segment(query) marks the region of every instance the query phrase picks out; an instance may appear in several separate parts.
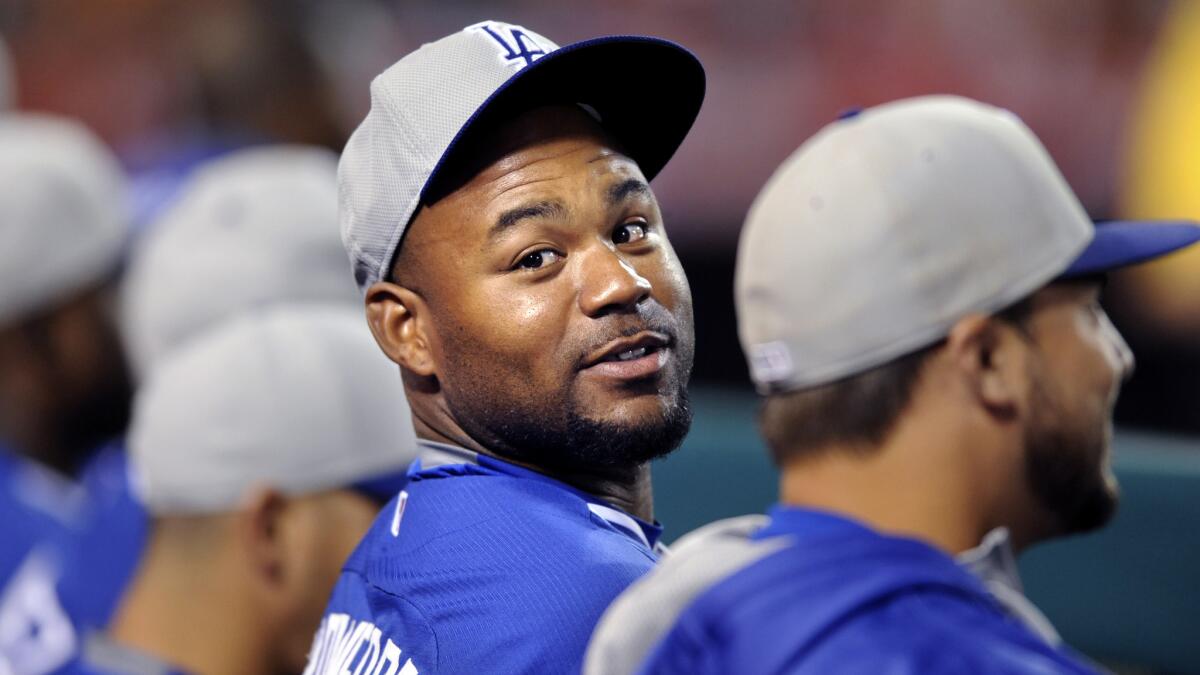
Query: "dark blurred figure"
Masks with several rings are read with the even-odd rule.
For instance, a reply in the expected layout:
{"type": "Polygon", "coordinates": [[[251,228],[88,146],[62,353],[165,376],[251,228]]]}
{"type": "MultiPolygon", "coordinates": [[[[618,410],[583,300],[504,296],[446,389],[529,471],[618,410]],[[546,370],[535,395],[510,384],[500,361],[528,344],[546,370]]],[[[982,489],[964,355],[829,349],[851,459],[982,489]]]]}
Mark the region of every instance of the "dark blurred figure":
{"type": "Polygon", "coordinates": [[[99,444],[124,432],[129,414],[131,386],[111,310],[111,292],[125,242],[128,224],[124,176],[114,157],[91,133],[75,123],[48,115],[0,114],[0,296],[0,668],[0,672],[37,673],[71,650],[74,632],[50,598],[65,542],[81,525],[84,514],[81,491],[72,479],[99,444]]]}
{"type": "Polygon", "coordinates": [[[112,155],[89,133],[72,123],[47,116],[7,114],[0,121],[0,235],[3,241],[0,270],[0,436],[17,452],[65,475],[73,475],[93,448],[123,431],[129,415],[130,385],[112,311],[112,292],[125,240],[127,222],[123,176],[112,155]]]}
{"type": "Polygon", "coordinates": [[[92,450],[101,443],[122,433],[128,418],[130,385],[109,309],[111,286],[104,280],[73,295],[0,328],[0,432],[21,453],[63,474],[74,475],[92,450]]]}

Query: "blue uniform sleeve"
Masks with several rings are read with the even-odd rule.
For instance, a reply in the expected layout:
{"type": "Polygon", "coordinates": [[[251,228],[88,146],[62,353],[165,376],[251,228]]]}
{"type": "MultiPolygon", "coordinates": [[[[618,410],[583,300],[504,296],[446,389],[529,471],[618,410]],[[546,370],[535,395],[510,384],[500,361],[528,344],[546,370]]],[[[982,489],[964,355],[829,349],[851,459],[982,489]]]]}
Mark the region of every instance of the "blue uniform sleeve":
{"type": "Polygon", "coordinates": [[[418,609],[404,599],[371,585],[356,572],[348,570],[342,573],[315,637],[304,675],[339,675],[344,672],[358,672],[382,675],[413,675],[438,672],[438,648],[436,636],[428,622],[418,609]]]}
{"type": "Polygon", "coordinates": [[[1021,633],[1017,626],[996,625],[995,618],[979,613],[953,598],[917,595],[911,595],[875,606],[816,635],[797,634],[793,627],[800,621],[789,621],[788,616],[761,616],[751,625],[699,620],[686,614],[653,650],[640,671],[641,675],[714,675],[734,672],[749,675],[792,675],[834,673],[850,675],[949,675],[966,672],[980,675],[1087,674],[1096,673],[1086,663],[1021,633]]]}
{"type": "Polygon", "coordinates": [[[82,480],[87,492],[89,511],[78,532],[65,547],[62,576],[58,584],[58,592],[63,608],[79,630],[102,629],[107,626],[121,598],[133,577],[142,554],[149,531],[149,516],[135,498],[128,480],[128,460],[123,444],[114,444],[102,450],[85,469],[82,480]]]}

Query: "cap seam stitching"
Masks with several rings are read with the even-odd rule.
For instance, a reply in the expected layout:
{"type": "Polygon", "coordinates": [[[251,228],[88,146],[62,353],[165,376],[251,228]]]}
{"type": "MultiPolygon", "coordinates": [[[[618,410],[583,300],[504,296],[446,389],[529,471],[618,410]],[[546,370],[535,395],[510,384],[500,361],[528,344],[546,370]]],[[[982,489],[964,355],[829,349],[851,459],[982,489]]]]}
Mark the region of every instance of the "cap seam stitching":
{"type": "MultiPolygon", "coordinates": [[[[404,222],[391,223],[392,230],[386,245],[387,258],[391,260],[398,246],[400,237],[409,224],[415,211],[415,203],[420,199],[421,190],[417,190],[416,199],[410,199],[405,206],[406,217],[404,222]]],[[[387,87],[379,75],[379,87],[385,95],[379,98],[380,107],[387,117],[387,123],[392,124],[399,129],[408,129],[408,119],[393,106],[388,96],[387,87]]],[[[364,250],[361,244],[356,240],[355,247],[364,261],[369,263],[373,271],[368,283],[363,285],[364,289],[372,283],[385,279],[385,270],[382,269],[385,264],[383,257],[377,257],[364,250]]],[[[407,134],[399,134],[403,149],[413,156],[418,158],[426,167],[429,163],[425,153],[419,152],[407,134]]],[[[421,172],[428,179],[428,169],[421,172]]]]}

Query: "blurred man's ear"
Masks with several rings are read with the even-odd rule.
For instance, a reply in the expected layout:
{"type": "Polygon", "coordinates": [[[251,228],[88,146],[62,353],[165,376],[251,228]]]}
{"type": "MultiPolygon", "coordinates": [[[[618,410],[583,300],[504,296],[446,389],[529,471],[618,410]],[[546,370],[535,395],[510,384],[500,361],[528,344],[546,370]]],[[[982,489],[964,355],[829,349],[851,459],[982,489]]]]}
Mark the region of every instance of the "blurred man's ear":
{"type": "Polygon", "coordinates": [[[286,583],[285,572],[288,553],[284,520],[289,504],[287,497],[273,488],[259,488],[252,492],[238,513],[237,520],[238,538],[257,585],[278,588],[286,583]]]}
{"type": "Polygon", "coordinates": [[[366,292],[366,311],[369,326],[379,346],[391,360],[417,375],[424,377],[437,375],[431,346],[432,328],[429,324],[428,307],[422,298],[412,290],[390,282],[376,282],[366,292]]]}
{"type": "Polygon", "coordinates": [[[961,319],[952,328],[946,340],[947,351],[974,402],[987,414],[999,421],[1011,421],[1027,413],[1027,400],[1030,389],[1028,360],[1030,342],[1017,326],[993,316],[975,314],[961,319]]]}

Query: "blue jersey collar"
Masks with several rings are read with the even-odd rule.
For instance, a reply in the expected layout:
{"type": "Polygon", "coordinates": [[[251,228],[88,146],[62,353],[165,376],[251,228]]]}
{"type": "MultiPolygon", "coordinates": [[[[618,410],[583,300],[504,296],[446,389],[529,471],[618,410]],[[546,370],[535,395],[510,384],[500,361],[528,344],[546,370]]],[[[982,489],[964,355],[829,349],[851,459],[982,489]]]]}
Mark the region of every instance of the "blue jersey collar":
{"type": "Polygon", "coordinates": [[[482,454],[456,446],[425,439],[418,439],[419,455],[408,470],[408,479],[414,481],[456,475],[492,473],[541,482],[572,493],[587,503],[589,511],[651,549],[655,549],[663,530],[659,523],[647,523],[616,508],[603,500],[547,475],[510,463],[492,456],[482,454]]]}
{"type": "Polygon", "coordinates": [[[760,540],[778,536],[788,535],[806,538],[838,535],[861,534],[879,535],[867,526],[848,517],[827,511],[781,504],[777,504],[768,510],[769,521],[767,525],[756,532],[751,538],[760,540]]]}
{"type": "Polygon", "coordinates": [[[931,568],[938,568],[947,580],[987,600],[988,604],[998,607],[991,595],[985,591],[981,581],[955,562],[948,554],[926,542],[915,538],[882,533],[861,522],[833,512],[782,504],[777,504],[768,511],[770,522],[752,535],[752,539],[760,540],[780,536],[790,537],[799,544],[806,543],[812,544],[820,540],[828,543],[823,548],[834,550],[851,542],[864,546],[883,545],[894,551],[905,549],[915,553],[931,568]],[[831,545],[833,541],[844,542],[838,545],[831,545]]]}

